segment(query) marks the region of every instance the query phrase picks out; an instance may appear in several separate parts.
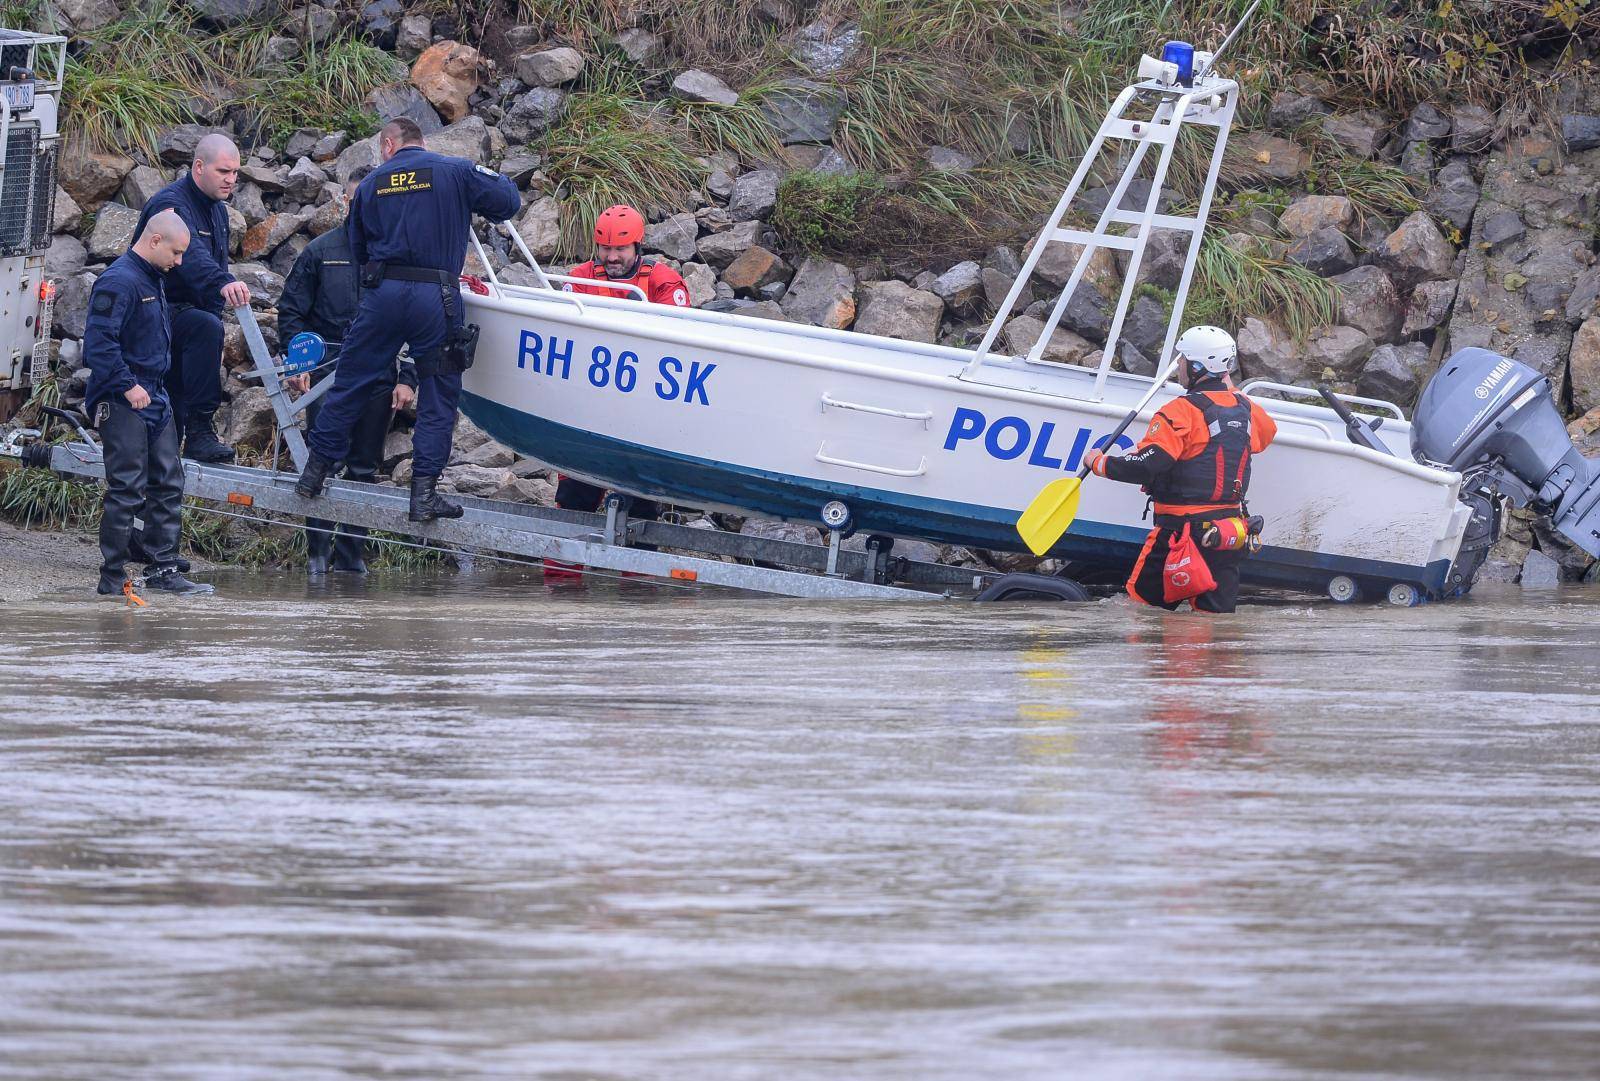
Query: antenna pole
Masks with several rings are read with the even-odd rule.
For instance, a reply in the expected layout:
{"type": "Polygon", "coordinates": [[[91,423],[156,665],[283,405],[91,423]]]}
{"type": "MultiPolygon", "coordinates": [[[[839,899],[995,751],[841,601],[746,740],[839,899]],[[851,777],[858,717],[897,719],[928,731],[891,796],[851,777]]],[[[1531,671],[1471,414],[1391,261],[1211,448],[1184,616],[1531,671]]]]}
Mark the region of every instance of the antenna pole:
{"type": "Polygon", "coordinates": [[[1259,8],[1261,0],[1255,0],[1213,53],[1203,69],[1195,77],[1197,81],[1207,75],[1217,60],[1235,39],[1259,8]]]}

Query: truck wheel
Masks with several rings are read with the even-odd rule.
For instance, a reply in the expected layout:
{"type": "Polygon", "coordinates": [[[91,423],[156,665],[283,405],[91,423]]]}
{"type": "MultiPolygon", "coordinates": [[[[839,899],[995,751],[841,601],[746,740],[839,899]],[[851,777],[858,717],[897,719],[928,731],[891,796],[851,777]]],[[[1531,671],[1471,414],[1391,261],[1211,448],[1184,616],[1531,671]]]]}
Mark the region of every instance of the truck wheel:
{"type": "Polygon", "coordinates": [[[1390,586],[1387,596],[1389,604],[1399,607],[1411,607],[1419,605],[1425,600],[1424,596],[1418,588],[1408,583],[1395,583],[1390,586]]]}
{"type": "Polygon", "coordinates": [[[1327,584],[1327,594],[1335,602],[1341,604],[1350,604],[1359,601],[1362,595],[1360,587],[1356,580],[1346,575],[1340,575],[1332,578],[1327,584]]]}

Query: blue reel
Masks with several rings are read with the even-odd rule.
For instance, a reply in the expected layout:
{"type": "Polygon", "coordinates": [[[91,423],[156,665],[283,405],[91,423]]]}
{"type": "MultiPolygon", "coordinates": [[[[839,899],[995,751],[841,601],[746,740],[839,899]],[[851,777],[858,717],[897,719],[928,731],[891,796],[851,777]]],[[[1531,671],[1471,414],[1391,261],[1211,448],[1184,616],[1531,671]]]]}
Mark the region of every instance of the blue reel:
{"type": "Polygon", "coordinates": [[[296,374],[310,371],[320,363],[326,352],[326,345],[321,336],[313,332],[301,332],[293,337],[288,344],[284,365],[285,373],[296,374]]]}

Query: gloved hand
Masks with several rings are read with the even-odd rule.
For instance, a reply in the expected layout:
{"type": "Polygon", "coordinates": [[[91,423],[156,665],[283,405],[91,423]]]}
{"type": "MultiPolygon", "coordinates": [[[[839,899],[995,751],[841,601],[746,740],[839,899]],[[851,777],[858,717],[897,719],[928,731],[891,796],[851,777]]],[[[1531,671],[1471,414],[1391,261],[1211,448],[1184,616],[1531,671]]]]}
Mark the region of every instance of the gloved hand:
{"type": "Polygon", "coordinates": [[[1084,461],[1090,472],[1102,477],[1106,476],[1107,456],[1103,451],[1095,449],[1087,452],[1084,461]]]}

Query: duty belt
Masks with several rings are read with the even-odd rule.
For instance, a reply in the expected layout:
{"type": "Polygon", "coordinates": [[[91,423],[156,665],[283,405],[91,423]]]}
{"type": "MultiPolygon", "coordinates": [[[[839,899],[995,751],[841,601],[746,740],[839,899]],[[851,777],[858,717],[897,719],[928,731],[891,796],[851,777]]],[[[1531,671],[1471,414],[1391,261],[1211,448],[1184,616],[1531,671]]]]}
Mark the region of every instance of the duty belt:
{"type": "Polygon", "coordinates": [[[447,288],[456,285],[458,281],[457,275],[433,268],[389,264],[381,262],[369,262],[362,267],[362,278],[372,278],[375,282],[387,279],[440,285],[447,288]]]}

